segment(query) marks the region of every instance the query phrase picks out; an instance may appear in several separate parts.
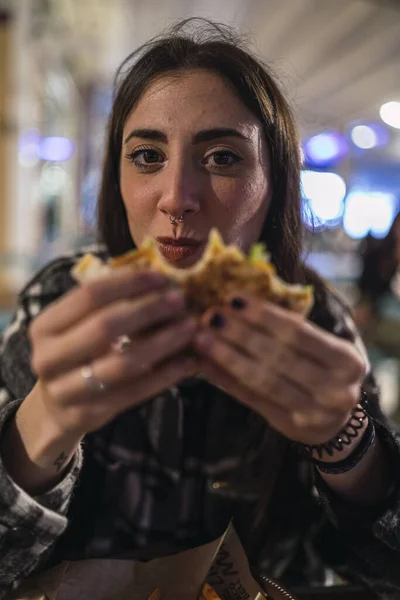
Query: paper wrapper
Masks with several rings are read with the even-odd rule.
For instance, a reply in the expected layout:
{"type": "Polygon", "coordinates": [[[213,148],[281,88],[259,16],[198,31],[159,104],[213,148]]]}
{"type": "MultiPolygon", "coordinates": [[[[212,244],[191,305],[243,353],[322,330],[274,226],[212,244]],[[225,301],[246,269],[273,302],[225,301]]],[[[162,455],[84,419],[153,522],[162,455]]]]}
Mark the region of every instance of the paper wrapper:
{"type": "Polygon", "coordinates": [[[207,576],[207,582],[222,600],[258,600],[266,596],[261,589],[252,576],[246,555],[238,537],[232,525],[227,531],[212,564],[207,576]]]}
{"type": "Polygon", "coordinates": [[[9,598],[15,600],[147,600],[157,587],[160,591],[162,600],[195,600],[199,597],[202,585],[221,542],[221,538],[211,543],[176,555],[153,560],[146,563],[129,560],[98,559],[64,563],[24,582],[16,594],[9,598]]]}
{"type": "Polygon", "coordinates": [[[202,592],[205,580],[223,600],[259,600],[265,596],[251,575],[247,559],[234,528],[230,527],[222,538],[208,544],[173,556],[161,558],[144,563],[130,560],[115,559],[100,559],[71,562],[64,562],[56,567],[26,580],[16,593],[9,596],[9,600],[148,600],[157,589],[154,597],[163,600],[215,600],[209,587],[202,592]]]}

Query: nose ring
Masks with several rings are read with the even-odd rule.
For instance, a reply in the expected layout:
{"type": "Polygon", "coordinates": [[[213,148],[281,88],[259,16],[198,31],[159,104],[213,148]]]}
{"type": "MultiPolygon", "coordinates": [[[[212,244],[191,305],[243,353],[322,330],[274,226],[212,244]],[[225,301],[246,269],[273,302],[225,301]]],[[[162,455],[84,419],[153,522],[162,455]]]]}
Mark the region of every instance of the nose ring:
{"type": "MultiPolygon", "coordinates": [[[[170,214],[169,220],[170,218],[170,224],[173,225],[177,225],[177,222],[176,218],[171,215],[170,214]]],[[[179,223],[183,223],[184,221],[184,214],[183,212],[179,218],[179,223]]]]}

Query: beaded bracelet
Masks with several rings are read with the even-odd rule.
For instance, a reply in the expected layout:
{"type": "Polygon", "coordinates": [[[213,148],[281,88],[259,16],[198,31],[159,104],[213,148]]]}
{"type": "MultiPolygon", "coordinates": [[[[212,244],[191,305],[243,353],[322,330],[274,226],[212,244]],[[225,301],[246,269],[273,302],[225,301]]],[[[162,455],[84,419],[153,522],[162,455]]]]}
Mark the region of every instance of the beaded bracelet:
{"type": "Polygon", "coordinates": [[[319,459],[321,459],[324,452],[333,457],[335,451],[342,451],[345,447],[350,445],[354,439],[358,437],[360,431],[363,427],[365,421],[368,417],[366,411],[368,402],[367,399],[367,395],[363,389],[361,389],[362,397],[360,403],[357,404],[349,420],[342,430],[333,438],[324,444],[314,445],[302,445],[302,454],[307,458],[314,460],[313,456],[314,450],[317,454],[319,459]]]}

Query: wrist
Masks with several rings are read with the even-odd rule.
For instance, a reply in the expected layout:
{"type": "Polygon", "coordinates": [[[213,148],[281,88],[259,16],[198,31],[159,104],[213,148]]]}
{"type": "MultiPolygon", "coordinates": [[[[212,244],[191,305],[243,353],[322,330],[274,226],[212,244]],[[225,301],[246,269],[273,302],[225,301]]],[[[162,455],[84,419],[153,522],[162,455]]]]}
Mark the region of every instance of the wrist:
{"type": "Polygon", "coordinates": [[[320,472],[330,475],[336,475],[346,473],[358,465],[363,459],[374,442],[375,436],[375,430],[373,422],[369,420],[366,410],[367,400],[363,391],[362,401],[355,407],[345,425],[338,434],[325,443],[317,445],[304,445],[302,449],[303,455],[307,458],[317,467],[320,472]]]}
{"type": "Polygon", "coordinates": [[[331,459],[337,456],[339,452],[342,457],[350,453],[349,450],[357,444],[368,425],[368,417],[366,411],[366,400],[356,405],[356,406],[350,414],[345,424],[336,435],[324,443],[316,445],[304,445],[304,452],[311,458],[315,458],[327,462],[335,462],[331,459]]]}
{"type": "Polygon", "coordinates": [[[48,468],[52,466],[54,459],[54,454],[59,450],[63,450],[68,453],[74,452],[84,436],[81,432],[65,429],[47,408],[47,404],[44,400],[44,391],[39,381],[26,398],[19,408],[15,416],[15,424],[22,437],[26,443],[30,459],[41,468],[48,468]]]}
{"type": "MultiPolygon", "coordinates": [[[[367,415],[364,420],[360,423],[360,427],[357,432],[357,435],[349,440],[347,444],[342,444],[341,449],[332,445],[330,453],[326,451],[322,450],[313,449],[310,455],[310,459],[321,461],[328,464],[343,460],[349,457],[360,444],[370,423],[367,415]]],[[[332,440],[338,440],[342,440],[342,431],[332,440]]],[[[344,428],[346,428],[352,417],[351,415],[344,428]]]]}
{"type": "Polygon", "coordinates": [[[369,451],[373,444],[375,439],[375,428],[373,422],[367,419],[363,424],[363,428],[360,432],[359,436],[348,445],[343,452],[336,451],[333,455],[329,456],[329,461],[325,456],[321,459],[312,457],[312,462],[318,469],[322,473],[330,475],[338,475],[346,473],[357,467],[363,460],[369,451]]]}
{"type": "Polygon", "coordinates": [[[40,386],[36,386],[26,398],[12,419],[6,423],[1,434],[1,444],[0,451],[5,470],[15,483],[33,496],[48,490],[61,480],[83,438],[77,433],[63,432],[54,419],[48,413],[44,405],[40,400],[40,386]]]}
{"type": "Polygon", "coordinates": [[[375,506],[384,500],[392,488],[393,478],[393,470],[388,456],[382,447],[379,437],[376,434],[372,443],[359,461],[350,469],[343,472],[330,474],[322,472],[317,466],[316,470],[322,479],[328,484],[330,488],[345,500],[364,506],[375,506]]]}

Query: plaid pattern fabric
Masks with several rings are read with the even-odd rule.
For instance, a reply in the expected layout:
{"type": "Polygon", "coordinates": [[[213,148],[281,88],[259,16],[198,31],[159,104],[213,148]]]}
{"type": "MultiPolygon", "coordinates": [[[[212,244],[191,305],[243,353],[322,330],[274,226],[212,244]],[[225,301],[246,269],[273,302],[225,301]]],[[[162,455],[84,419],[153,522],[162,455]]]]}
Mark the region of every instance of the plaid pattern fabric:
{"type": "MultiPolygon", "coordinates": [[[[55,488],[36,498],[30,497],[11,480],[0,463],[0,599],[7,598],[7,591],[29,574],[65,559],[74,559],[127,556],[145,560],[205,543],[221,535],[232,518],[254,569],[279,578],[287,584],[322,583],[326,567],[331,566],[350,579],[362,580],[386,598],[400,598],[400,571],[397,566],[400,557],[399,484],[397,479],[385,504],[372,510],[353,507],[336,497],[288,443],[283,446],[283,458],[268,509],[255,530],[254,525],[259,497],[251,483],[253,479],[251,463],[239,479],[235,477],[243,466],[243,438],[258,419],[249,410],[200,377],[187,381],[137,408],[128,411],[97,432],[87,435],[67,475],[55,488]]],[[[54,261],[37,274],[21,293],[13,321],[4,334],[1,349],[0,430],[36,383],[30,365],[30,347],[27,332],[31,320],[74,285],[70,271],[82,252],[54,261]]],[[[365,386],[370,402],[370,415],[375,421],[379,437],[400,474],[400,438],[380,413],[376,388],[368,366],[365,386]]],[[[329,308],[325,322],[320,322],[317,310],[313,319],[324,328],[355,343],[366,358],[365,352],[348,311],[333,293],[328,296],[329,308]]],[[[267,473],[274,468],[274,454],[270,453],[261,467],[267,473]]],[[[105,257],[104,248],[94,248],[96,254],[105,257]]],[[[277,435],[269,431],[271,439],[277,435]]]]}

